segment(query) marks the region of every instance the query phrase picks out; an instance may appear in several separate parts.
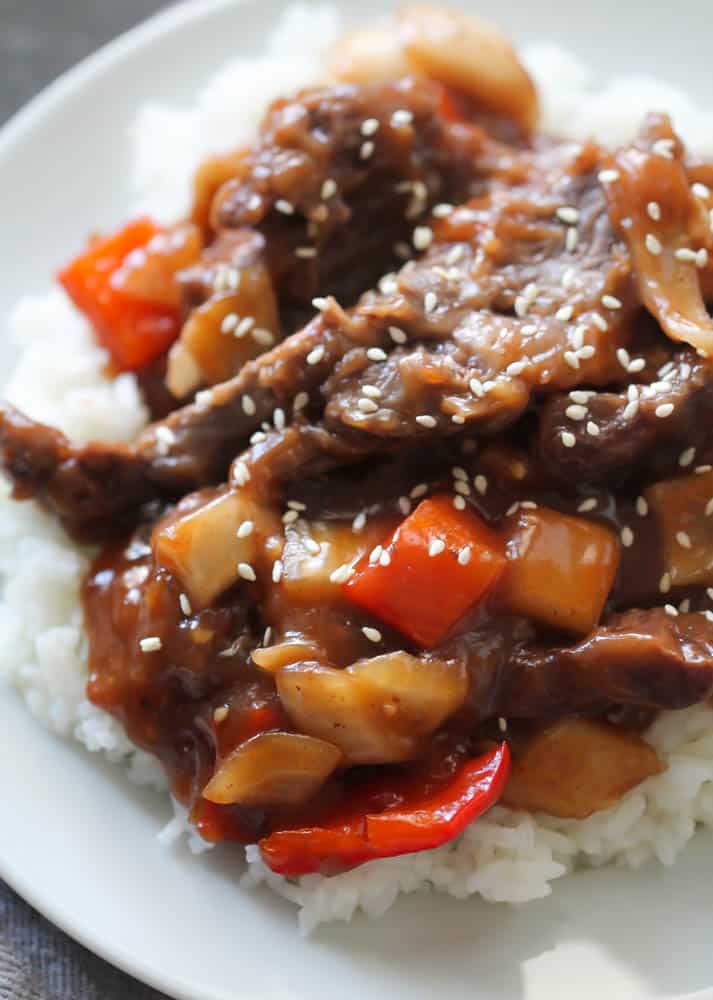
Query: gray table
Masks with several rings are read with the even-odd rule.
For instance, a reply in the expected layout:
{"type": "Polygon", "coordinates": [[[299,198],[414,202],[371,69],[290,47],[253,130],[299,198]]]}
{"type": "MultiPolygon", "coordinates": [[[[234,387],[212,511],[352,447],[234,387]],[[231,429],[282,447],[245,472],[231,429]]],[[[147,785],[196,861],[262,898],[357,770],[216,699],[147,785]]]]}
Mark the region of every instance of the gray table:
{"type": "MultiPolygon", "coordinates": [[[[0,124],[60,73],[115,36],[166,5],[160,0],[0,0],[0,124]]],[[[0,881],[0,1000],[161,1000],[163,995],[143,986],[114,969],[72,941],[23,902],[10,888],[0,881]]]]}

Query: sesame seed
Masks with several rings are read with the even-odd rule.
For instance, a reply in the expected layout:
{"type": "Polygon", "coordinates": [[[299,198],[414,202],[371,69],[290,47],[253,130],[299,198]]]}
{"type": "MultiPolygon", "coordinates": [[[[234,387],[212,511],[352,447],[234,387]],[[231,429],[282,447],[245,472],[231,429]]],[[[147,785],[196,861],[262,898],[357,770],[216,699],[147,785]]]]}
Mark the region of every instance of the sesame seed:
{"type": "Polygon", "coordinates": [[[656,409],[655,412],[656,417],[662,419],[666,418],[671,415],[674,411],[674,404],[669,403],[659,405],[656,409]]]}
{"type": "Polygon", "coordinates": [[[451,422],[457,425],[462,425],[466,423],[465,417],[461,414],[451,414],[451,422]]]}
{"type": "Polygon", "coordinates": [[[425,294],[423,304],[425,313],[429,315],[435,311],[438,306],[438,302],[436,294],[432,291],[430,291],[425,294]]]}
{"type": "Polygon", "coordinates": [[[674,250],[674,256],[678,261],[695,263],[697,259],[696,251],[687,247],[682,247],[674,250]]]}
{"type": "Polygon", "coordinates": [[[283,572],[283,565],[282,560],[278,559],[274,561],[272,568],[271,577],[273,582],[278,583],[281,581],[283,572]]]}
{"type": "Polygon", "coordinates": [[[514,311],[519,318],[524,318],[528,312],[531,304],[530,300],[523,295],[518,295],[514,301],[514,311]]]}
{"type": "Polygon", "coordinates": [[[389,123],[395,128],[401,128],[410,125],[413,120],[413,115],[411,111],[403,109],[394,110],[389,123]]]}
{"type": "Polygon", "coordinates": [[[234,464],[233,473],[233,477],[238,486],[243,487],[249,482],[251,477],[249,469],[244,460],[239,460],[234,464]]]}
{"type": "Polygon", "coordinates": [[[690,613],[691,602],[688,597],[680,602],[678,609],[680,613],[685,614],[690,613]]]}
{"type": "Polygon", "coordinates": [[[565,322],[569,321],[572,317],[574,311],[572,305],[565,305],[558,309],[556,313],[555,312],[555,317],[558,321],[565,322]]]}
{"type": "Polygon", "coordinates": [[[654,154],[666,159],[673,159],[673,155],[674,139],[659,139],[654,142],[652,146],[652,150],[654,154]]]}
{"type": "Polygon", "coordinates": [[[461,244],[455,244],[449,251],[446,257],[446,264],[450,267],[454,266],[462,260],[465,254],[465,247],[461,244]]]}
{"type": "Polygon", "coordinates": [[[367,350],[367,357],[370,361],[377,362],[381,362],[386,360],[387,356],[385,352],[380,348],[372,347],[367,350]]]}
{"type": "Polygon", "coordinates": [[[294,252],[296,257],[303,259],[311,259],[317,257],[317,250],[315,247],[305,246],[298,246],[294,252]]]}
{"type": "Polygon", "coordinates": [[[583,325],[579,325],[570,333],[569,338],[575,351],[579,352],[584,344],[584,338],[588,329],[583,325]]]}
{"type": "Polygon", "coordinates": [[[579,221],[579,213],[577,209],[571,206],[564,206],[557,208],[556,213],[559,220],[569,225],[576,225],[579,221]]]}
{"type": "Polygon", "coordinates": [[[713,516],[713,497],[707,503],[705,510],[705,516],[708,517],[713,516]]]}
{"type": "Polygon", "coordinates": [[[631,361],[627,367],[627,372],[634,374],[639,373],[644,370],[646,366],[646,362],[644,358],[636,358],[631,361]]]}
{"type": "Polygon", "coordinates": [[[696,255],[696,268],[703,269],[707,267],[709,257],[707,249],[701,247],[698,251],[696,255]]]}
{"type": "Polygon", "coordinates": [[[414,247],[418,250],[426,250],[431,244],[433,240],[433,233],[429,226],[417,226],[413,232],[412,240],[414,247]]]}
{"type": "Polygon", "coordinates": [[[588,435],[593,436],[599,436],[600,432],[600,428],[595,422],[590,420],[586,425],[586,431],[588,435]]]}
{"type": "Polygon", "coordinates": [[[570,367],[576,370],[580,368],[579,358],[575,352],[571,351],[565,351],[564,354],[564,359],[566,364],[570,367]]]}
{"type": "Polygon", "coordinates": [[[234,331],[234,336],[239,339],[248,334],[253,328],[255,324],[255,320],[254,317],[248,316],[240,320],[234,331]]]}
{"type": "Polygon", "coordinates": [[[597,506],[598,502],[596,498],[591,497],[587,498],[580,503],[577,508],[578,512],[588,512],[594,510],[597,506]]]}
{"type": "Polygon", "coordinates": [[[304,541],[304,545],[307,550],[311,555],[316,556],[320,554],[321,548],[318,542],[314,539],[310,537],[306,537],[304,541]]]}
{"type": "Polygon", "coordinates": [[[167,456],[176,439],[176,435],[170,428],[164,425],[158,425],[155,430],[155,434],[157,443],[157,450],[160,456],[167,456]]]}
{"type": "Polygon", "coordinates": [[[445,218],[453,212],[454,206],[449,203],[439,203],[433,207],[432,214],[437,218],[445,218]]]}
{"type": "Polygon", "coordinates": [[[354,571],[352,566],[348,564],[342,564],[331,573],[329,578],[331,583],[340,584],[345,583],[353,574],[354,571]]]}
{"type": "Polygon", "coordinates": [[[332,178],[326,178],[321,187],[321,196],[322,200],[327,200],[333,197],[338,190],[336,181],[332,178]]]}
{"type": "Polygon", "coordinates": [[[359,152],[359,156],[361,160],[365,160],[370,158],[373,154],[375,149],[375,145],[373,141],[367,140],[362,144],[359,152]]]}
{"type": "Polygon", "coordinates": [[[514,377],[518,376],[525,370],[527,366],[527,362],[523,360],[518,360],[520,361],[513,362],[509,365],[506,370],[506,374],[514,377]]]}
{"type": "Polygon", "coordinates": [[[292,203],[285,199],[278,199],[275,203],[275,207],[277,211],[283,214],[288,215],[293,215],[295,210],[292,203]]]}
{"type": "Polygon", "coordinates": [[[280,408],[276,408],[273,412],[273,423],[276,429],[280,431],[284,429],[286,420],[284,411],[280,408]]]}
{"type": "Polygon", "coordinates": [[[401,329],[391,325],[388,329],[389,335],[393,342],[397,344],[404,344],[407,340],[407,334],[401,329]]]}
{"type": "Polygon", "coordinates": [[[410,492],[409,496],[413,499],[418,499],[422,497],[427,493],[429,488],[426,483],[422,483],[413,487],[410,492]]]}
{"type": "Polygon", "coordinates": [[[488,487],[488,481],[486,475],[478,474],[474,479],[474,485],[478,493],[482,496],[486,494],[488,487]]]}
{"type": "Polygon", "coordinates": [[[609,294],[602,295],[601,303],[606,309],[617,310],[622,308],[622,302],[614,296],[609,294]]]}
{"type": "Polygon", "coordinates": [[[620,175],[619,171],[612,169],[606,169],[598,172],[598,181],[603,184],[612,183],[619,179],[620,175]]]}
{"type": "Polygon", "coordinates": [[[361,629],[364,635],[369,641],[376,643],[380,642],[382,638],[382,633],[377,629],[369,626],[365,626],[361,629]]]}
{"type": "Polygon", "coordinates": [[[661,218],[661,211],[660,206],[656,201],[651,201],[647,204],[646,209],[647,213],[650,218],[655,221],[659,221],[661,218]]]}
{"type": "Polygon", "coordinates": [[[439,538],[435,538],[430,543],[428,551],[429,557],[434,557],[445,551],[446,545],[444,541],[439,538]]]}
{"type": "Polygon", "coordinates": [[[678,616],[678,611],[673,605],[669,604],[664,604],[664,610],[666,614],[672,617],[678,616]]]}
{"type": "Polygon", "coordinates": [[[309,352],[306,358],[306,363],[311,366],[319,364],[323,360],[325,353],[324,345],[319,344],[309,352]]]}
{"type": "Polygon", "coordinates": [[[251,416],[256,413],[256,405],[252,397],[246,394],[242,397],[241,402],[241,406],[243,411],[246,415],[251,416]]]}
{"type": "Polygon", "coordinates": [[[455,495],[452,501],[453,507],[457,510],[461,511],[465,509],[466,505],[466,502],[463,496],[459,495],[455,495]]]}
{"type": "Polygon", "coordinates": [[[588,401],[597,393],[587,390],[572,390],[569,394],[570,399],[575,403],[583,405],[588,403],[588,401]]]}
{"type": "Polygon", "coordinates": [[[295,510],[290,509],[283,514],[282,519],[283,524],[290,525],[297,521],[299,517],[299,513],[295,510]]]}
{"type": "Polygon", "coordinates": [[[692,544],[690,536],[686,531],[678,531],[675,536],[677,543],[682,547],[686,549],[692,549],[692,544]]]}
{"type": "Polygon", "coordinates": [[[366,396],[376,399],[380,398],[382,394],[381,390],[377,386],[370,384],[366,384],[362,386],[361,392],[366,396]]]}
{"type": "Polygon", "coordinates": [[[564,289],[567,290],[571,289],[577,282],[577,271],[571,267],[565,270],[562,276],[561,282],[564,289]]]}
{"type": "Polygon", "coordinates": [[[408,516],[410,514],[412,506],[409,498],[405,496],[400,496],[397,501],[397,505],[400,511],[404,516],[408,516]]]}
{"type": "Polygon", "coordinates": [[[705,474],[709,472],[713,471],[713,466],[709,464],[703,464],[695,467],[694,473],[698,475],[705,474]]]}
{"type": "Polygon", "coordinates": [[[140,639],[139,645],[142,652],[152,652],[161,650],[162,646],[162,641],[160,637],[156,636],[150,636],[140,639]]]}
{"type": "Polygon", "coordinates": [[[580,421],[585,419],[587,415],[587,411],[586,406],[578,404],[574,404],[567,407],[566,411],[566,416],[570,419],[576,421],[580,421]]]}
{"type": "Polygon", "coordinates": [[[423,414],[416,416],[415,421],[420,425],[427,428],[431,429],[436,427],[437,423],[436,419],[432,416],[427,414],[423,414]]]}
{"type": "Polygon", "coordinates": [[[608,321],[600,314],[595,311],[592,315],[592,322],[600,331],[605,332],[608,330],[608,321]]]}
{"type": "Polygon", "coordinates": [[[571,254],[575,252],[577,248],[579,239],[578,231],[575,228],[571,227],[566,230],[565,247],[566,251],[571,254]]]}
{"type": "Polygon", "coordinates": [[[705,610],[700,613],[710,622],[713,622],[713,613],[709,610],[705,610]]]}
{"type": "Polygon", "coordinates": [[[664,594],[669,592],[671,588],[671,577],[669,572],[665,572],[660,579],[658,587],[659,591],[664,594]]]}
{"type": "Polygon", "coordinates": [[[662,252],[662,245],[659,239],[653,233],[647,233],[645,239],[645,246],[650,253],[655,256],[659,256],[662,252]]]}
{"type": "Polygon", "coordinates": [[[239,526],[236,533],[238,538],[245,538],[251,535],[254,529],[254,522],[251,520],[245,520],[239,526]]]}
{"type": "Polygon", "coordinates": [[[375,135],[379,129],[380,125],[379,121],[375,118],[368,118],[363,121],[360,126],[360,132],[362,136],[367,137],[375,135]]]}
{"type": "Polygon", "coordinates": [[[499,716],[498,719],[498,726],[499,730],[503,733],[507,731],[508,725],[506,718],[499,716]]]}
{"type": "Polygon", "coordinates": [[[355,533],[360,533],[364,529],[366,522],[366,513],[362,511],[357,514],[354,518],[352,522],[352,531],[355,533]]]}
{"type": "Polygon", "coordinates": [[[471,489],[469,483],[461,480],[454,481],[453,487],[453,491],[464,496],[471,496],[471,489]]]}
{"type": "Polygon", "coordinates": [[[213,401],[213,394],[211,389],[198,391],[195,395],[194,400],[199,409],[204,409],[210,406],[213,401]]]}
{"type": "Polygon", "coordinates": [[[465,546],[459,550],[457,558],[458,563],[463,566],[467,565],[471,560],[471,546],[465,546]]]}
{"type": "Polygon", "coordinates": [[[637,514],[641,517],[646,517],[649,510],[648,503],[643,496],[637,497],[635,505],[637,514]]]}
{"type": "Polygon", "coordinates": [[[621,529],[620,537],[622,544],[625,548],[631,547],[634,541],[634,534],[630,526],[626,525],[621,529]]]}
{"type": "Polygon", "coordinates": [[[267,438],[267,435],[262,431],[258,430],[252,434],[249,440],[251,444],[256,444],[264,442],[267,438]]]}
{"type": "Polygon", "coordinates": [[[328,304],[327,298],[323,297],[316,297],[312,299],[312,306],[319,311],[324,311],[328,304]]]}
{"type": "Polygon", "coordinates": [[[627,404],[622,413],[623,418],[626,420],[630,420],[634,418],[637,414],[639,409],[639,402],[636,400],[632,400],[627,404]]]}
{"type": "Polygon", "coordinates": [[[181,593],[179,597],[179,604],[182,612],[186,617],[191,616],[192,612],[192,608],[188,597],[186,593],[181,593]]]}
{"type": "Polygon", "coordinates": [[[695,197],[706,200],[711,197],[711,190],[704,184],[700,182],[696,182],[692,185],[691,190],[695,197]]]}
{"type": "Polygon", "coordinates": [[[517,512],[520,506],[519,502],[515,501],[507,508],[506,512],[506,516],[510,516],[517,512]]]}
{"type": "Polygon", "coordinates": [[[302,409],[309,403],[309,397],[308,393],[304,391],[299,391],[295,397],[293,404],[293,408],[296,412],[302,409]]]}
{"type": "Polygon", "coordinates": [[[213,715],[213,719],[216,724],[222,723],[227,717],[229,713],[229,709],[226,705],[222,705],[215,708],[213,715]]]}
{"type": "Polygon", "coordinates": [[[628,351],[624,348],[618,348],[616,352],[616,357],[620,365],[627,371],[630,363],[630,356],[628,351]]]}
{"type": "Polygon", "coordinates": [[[371,399],[367,398],[360,398],[357,403],[357,406],[360,411],[365,414],[371,414],[377,412],[379,408],[378,404],[371,399]]]}
{"type": "Polygon", "coordinates": [[[380,557],[383,550],[383,547],[379,544],[372,549],[369,556],[369,562],[373,564],[378,563],[380,557]]]}
{"type": "Polygon", "coordinates": [[[300,501],[295,500],[291,499],[292,500],[287,501],[287,507],[292,510],[295,510],[299,512],[303,512],[307,510],[306,504],[300,501]]]}
{"type": "Polygon", "coordinates": [[[575,435],[568,431],[563,431],[561,434],[561,440],[563,445],[567,448],[571,448],[575,447],[576,441],[575,435]]]}
{"type": "Polygon", "coordinates": [[[463,467],[457,466],[453,466],[451,469],[451,473],[454,479],[467,480],[468,476],[467,472],[463,467]]]}
{"type": "Polygon", "coordinates": [[[696,452],[696,447],[689,447],[683,451],[679,457],[678,462],[679,466],[683,468],[690,466],[694,460],[696,452]]]}
{"type": "Polygon", "coordinates": [[[223,319],[220,327],[221,333],[227,334],[233,331],[238,323],[239,318],[237,314],[230,312],[223,319]]]}
{"type": "Polygon", "coordinates": [[[254,569],[249,563],[243,562],[238,564],[238,575],[243,579],[252,582],[256,581],[256,575],[254,569]]]}
{"type": "Polygon", "coordinates": [[[537,504],[534,502],[529,500],[525,500],[520,502],[520,506],[522,509],[531,510],[537,509],[537,504]]]}

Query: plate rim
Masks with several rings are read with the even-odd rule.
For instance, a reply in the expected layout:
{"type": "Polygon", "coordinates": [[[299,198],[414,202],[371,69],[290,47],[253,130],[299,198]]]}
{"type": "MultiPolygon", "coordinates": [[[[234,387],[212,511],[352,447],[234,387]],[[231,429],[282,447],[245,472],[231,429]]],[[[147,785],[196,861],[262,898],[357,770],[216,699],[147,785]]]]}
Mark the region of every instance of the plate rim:
{"type": "MultiPolygon", "coordinates": [[[[213,17],[230,7],[247,6],[250,0],[179,0],[179,2],[145,19],[109,41],[63,72],[14,113],[0,128],[0,161],[12,155],[15,147],[29,133],[43,125],[62,104],[87,85],[95,75],[113,71],[129,56],[150,46],[157,38],[186,29],[188,25],[213,17]]],[[[43,900],[41,892],[21,870],[6,859],[0,850],[0,877],[28,904],[61,931],[104,961],[144,984],[164,994],[168,992],[178,1000],[215,1000],[215,992],[197,994],[194,985],[177,980],[170,971],[154,967],[134,955],[117,942],[108,941],[92,931],[81,919],[43,900]]],[[[4,685],[9,698],[22,706],[21,695],[10,685],[4,685]]],[[[49,731],[46,736],[52,739],[62,739],[49,731]]],[[[224,1000],[231,1000],[226,992],[224,1000]]]]}

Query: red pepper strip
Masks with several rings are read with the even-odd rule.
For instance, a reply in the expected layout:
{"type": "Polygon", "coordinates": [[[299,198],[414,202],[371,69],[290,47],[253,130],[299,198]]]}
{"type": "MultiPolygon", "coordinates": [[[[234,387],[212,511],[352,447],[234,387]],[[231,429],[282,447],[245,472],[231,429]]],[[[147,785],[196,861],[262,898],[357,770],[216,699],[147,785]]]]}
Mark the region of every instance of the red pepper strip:
{"type": "Polygon", "coordinates": [[[286,877],[312,873],[335,874],[371,860],[416,852],[441,846],[458,836],[466,826],[494,804],[502,794],[509,774],[510,756],[507,744],[502,742],[497,748],[462,765],[453,778],[444,786],[406,804],[400,803],[377,813],[365,813],[321,827],[308,827],[274,832],[259,842],[262,857],[271,870],[286,877]]]}
{"type": "Polygon", "coordinates": [[[352,601],[394,627],[420,645],[429,648],[437,644],[456,622],[491,588],[506,566],[504,542],[473,510],[455,510],[451,497],[437,496],[421,502],[382,546],[389,556],[387,565],[371,562],[367,555],[357,564],[354,574],[343,587],[344,593],[352,601]],[[445,547],[434,553],[432,547],[435,542],[445,547]],[[462,555],[467,549],[467,561],[462,555]]]}
{"type": "Polygon", "coordinates": [[[148,219],[142,218],[129,223],[115,234],[92,244],[58,273],[58,279],[74,303],[89,319],[101,344],[108,350],[117,366],[123,370],[136,370],[162,355],[178,335],[180,328],[179,309],[132,296],[114,284],[111,279],[121,267],[130,253],[144,248],[164,230],[148,219]]]}

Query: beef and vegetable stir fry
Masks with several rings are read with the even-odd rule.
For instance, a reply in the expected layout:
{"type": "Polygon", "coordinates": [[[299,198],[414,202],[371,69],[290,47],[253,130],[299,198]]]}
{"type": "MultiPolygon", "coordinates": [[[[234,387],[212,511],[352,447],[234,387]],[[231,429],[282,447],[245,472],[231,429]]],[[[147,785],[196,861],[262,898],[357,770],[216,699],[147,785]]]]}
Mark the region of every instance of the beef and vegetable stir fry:
{"type": "Polygon", "coordinates": [[[536,133],[537,96],[510,48],[489,28],[429,8],[403,11],[399,31],[366,30],[347,37],[332,60],[336,82],[274,103],[251,147],[207,161],[198,172],[192,217],[169,229],[142,218],[92,245],[59,276],[119,369],[135,371],[156,419],[132,446],[78,445],[5,405],[0,411],[1,458],[17,498],[35,497],[79,540],[102,544],[82,592],[90,653],[89,698],[121,720],[133,741],[157,755],[204,838],[260,844],[266,863],[280,873],[337,872],[366,860],[442,845],[498,798],[513,806],[579,819],[608,806],[664,766],[641,734],[659,711],[701,703],[713,695],[713,367],[713,165],[689,157],[666,116],[650,115],[636,140],[619,150],[552,140],[536,133]],[[456,20],[457,41],[444,57],[444,39],[456,20]]]}

